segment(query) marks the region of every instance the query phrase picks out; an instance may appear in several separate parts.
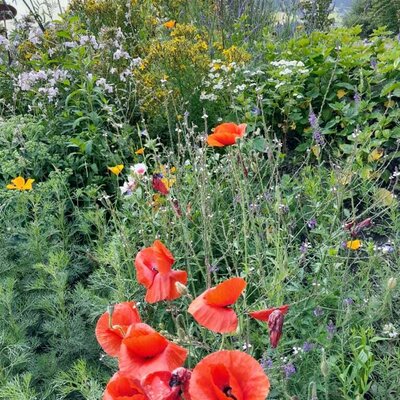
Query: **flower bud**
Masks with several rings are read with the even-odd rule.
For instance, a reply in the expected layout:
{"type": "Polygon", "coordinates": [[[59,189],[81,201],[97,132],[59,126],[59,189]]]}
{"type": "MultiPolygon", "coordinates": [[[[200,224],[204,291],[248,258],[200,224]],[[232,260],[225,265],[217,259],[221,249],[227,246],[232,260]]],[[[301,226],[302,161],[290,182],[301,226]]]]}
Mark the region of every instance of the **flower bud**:
{"type": "Polygon", "coordinates": [[[268,324],[270,332],[270,341],[272,348],[276,348],[280,339],[282,335],[283,324],[284,320],[284,316],[282,312],[278,309],[277,309],[271,313],[268,320],[268,324]]]}
{"type": "Polygon", "coordinates": [[[392,277],[388,279],[387,286],[389,290],[392,290],[396,287],[397,283],[397,279],[398,278],[392,277]]]}
{"type": "Polygon", "coordinates": [[[187,286],[183,284],[178,281],[176,282],[175,283],[175,287],[177,291],[181,296],[185,296],[189,294],[187,286]]]}
{"type": "Polygon", "coordinates": [[[320,368],[322,374],[325,378],[328,376],[329,372],[329,367],[324,350],[323,349],[322,354],[320,368]]]}

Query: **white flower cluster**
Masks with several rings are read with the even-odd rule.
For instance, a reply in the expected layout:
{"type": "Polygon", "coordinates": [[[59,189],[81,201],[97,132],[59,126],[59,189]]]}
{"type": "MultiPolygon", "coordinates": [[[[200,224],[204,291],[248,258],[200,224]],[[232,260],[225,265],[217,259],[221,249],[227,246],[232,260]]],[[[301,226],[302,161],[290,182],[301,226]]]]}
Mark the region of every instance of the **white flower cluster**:
{"type": "Polygon", "coordinates": [[[305,74],[309,73],[309,70],[307,69],[302,61],[296,61],[280,60],[278,61],[273,61],[272,60],[271,65],[280,69],[279,75],[283,76],[288,75],[290,75],[296,72],[301,74],[305,74]]]}
{"type": "Polygon", "coordinates": [[[218,100],[218,93],[224,89],[232,89],[233,93],[238,93],[246,89],[246,85],[238,85],[235,87],[233,87],[233,79],[235,75],[241,68],[234,62],[226,64],[220,59],[215,59],[209,64],[210,68],[210,72],[208,74],[207,79],[202,82],[202,85],[205,89],[201,91],[200,100],[214,101],[218,100]]]}
{"type": "Polygon", "coordinates": [[[383,326],[383,334],[391,338],[397,338],[399,334],[395,327],[392,323],[388,323],[383,326]]]}

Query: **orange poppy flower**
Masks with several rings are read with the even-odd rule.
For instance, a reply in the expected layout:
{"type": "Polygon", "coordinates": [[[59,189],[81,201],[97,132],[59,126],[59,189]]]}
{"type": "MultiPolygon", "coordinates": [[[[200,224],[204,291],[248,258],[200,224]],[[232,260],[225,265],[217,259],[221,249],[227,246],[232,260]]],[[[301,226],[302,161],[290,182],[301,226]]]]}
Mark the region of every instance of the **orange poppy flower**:
{"type": "Polygon", "coordinates": [[[185,368],[181,367],[171,372],[167,371],[160,371],[152,373],[146,376],[142,382],[143,387],[150,400],[180,400],[183,392],[185,400],[189,400],[188,389],[191,372],[185,368]]]}
{"type": "Polygon", "coordinates": [[[284,320],[284,316],[288,311],[290,305],[283,305],[283,306],[260,311],[250,312],[250,316],[258,320],[264,321],[268,322],[271,347],[276,348],[282,335],[283,324],[284,320]]]}
{"type": "Polygon", "coordinates": [[[11,180],[12,183],[7,185],[6,188],[10,190],[17,190],[19,191],[32,190],[32,183],[36,180],[32,179],[27,179],[26,181],[24,177],[19,176],[14,179],[11,180]]]}
{"type": "Polygon", "coordinates": [[[265,400],[268,395],[270,386],[269,379],[258,362],[252,357],[246,353],[236,350],[230,351],[224,350],[210,354],[197,364],[192,373],[191,379],[189,383],[189,393],[192,400],[226,400],[230,399],[243,400],[265,400]]]}
{"type": "Polygon", "coordinates": [[[215,287],[207,290],[193,301],[190,305],[188,311],[199,324],[214,332],[223,333],[233,332],[237,329],[238,321],[237,315],[231,307],[237,300],[246,286],[244,279],[237,277],[226,280],[215,287]]]}
{"type": "Polygon", "coordinates": [[[234,123],[222,123],[215,128],[212,134],[208,135],[207,142],[209,146],[216,147],[222,147],[231,145],[235,145],[237,139],[243,137],[246,130],[247,124],[242,124],[238,125],[234,123]]]}
{"type": "Polygon", "coordinates": [[[111,324],[110,328],[110,317],[109,312],[105,312],[99,319],[96,326],[95,333],[98,342],[105,352],[112,357],[118,356],[122,340],[129,326],[132,324],[141,322],[140,316],[134,302],[124,302],[115,305],[112,313],[111,324]]]}
{"type": "Polygon", "coordinates": [[[187,282],[187,271],[173,270],[171,268],[175,260],[170,252],[161,241],[156,240],[151,247],[146,248],[138,252],[135,260],[135,264],[138,282],[147,288],[145,300],[150,303],[153,303],[164,300],[173,300],[179,298],[180,294],[176,288],[175,283],[179,282],[185,285],[187,282]]]}
{"type": "Polygon", "coordinates": [[[144,392],[141,386],[139,381],[121,373],[117,371],[110,380],[107,385],[104,393],[103,400],[150,400],[144,392]]]}
{"type": "Polygon", "coordinates": [[[170,20],[166,22],[162,25],[168,29],[173,29],[176,25],[176,21],[174,20],[170,20]]]}
{"type": "Polygon", "coordinates": [[[182,366],[187,356],[187,350],[168,340],[149,326],[143,323],[139,323],[130,326],[126,335],[122,341],[119,357],[119,365],[121,372],[140,379],[153,372],[162,371],[172,371],[177,368],[182,366]]]}

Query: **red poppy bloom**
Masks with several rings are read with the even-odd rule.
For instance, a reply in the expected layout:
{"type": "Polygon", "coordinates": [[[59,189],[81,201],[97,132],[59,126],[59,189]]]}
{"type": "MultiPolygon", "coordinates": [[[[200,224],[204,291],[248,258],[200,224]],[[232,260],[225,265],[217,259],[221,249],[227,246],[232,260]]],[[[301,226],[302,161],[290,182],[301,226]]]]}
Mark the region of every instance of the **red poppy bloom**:
{"type": "Polygon", "coordinates": [[[231,399],[242,400],[265,400],[268,395],[270,386],[269,380],[259,363],[252,357],[246,353],[237,350],[231,351],[224,350],[213,353],[206,357],[196,365],[193,371],[189,385],[189,393],[192,400],[227,400],[231,399]]]}
{"type": "Polygon", "coordinates": [[[150,400],[180,400],[183,392],[185,400],[189,400],[188,388],[191,375],[190,371],[181,367],[171,372],[167,371],[160,371],[152,373],[146,376],[142,382],[142,385],[146,393],[150,400]]]}
{"type": "Polygon", "coordinates": [[[213,134],[208,135],[207,142],[209,146],[216,147],[222,147],[231,145],[235,145],[237,139],[243,137],[245,133],[247,125],[243,124],[238,125],[234,123],[222,123],[215,128],[213,134]]]}
{"type": "Polygon", "coordinates": [[[222,333],[234,332],[237,328],[238,322],[237,316],[234,310],[230,307],[235,303],[246,286],[246,282],[241,278],[236,277],[226,280],[215,287],[207,290],[193,301],[190,305],[188,311],[199,324],[215,332],[222,333]]]}
{"type": "Polygon", "coordinates": [[[252,312],[249,313],[251,317],[259,320],[268,322],[271,346],[276,348],[282,335],[283,324],[284,320],[284,315],[288,312],[289,306],[285,305],[280,307],[264,310],[252,312]]]}
{"type": "Polygon", "coordinates": [[[145,393],[142,388],[139,381],[121,373],[117,372],[110,380],[107,385],[105,391],[104,395],[103,400],[150,400],[145,393]]]}
{"type": "Polygon", "coordinates": [[[166,195],[169,193],[169,189],[163,180],[163,176],[160,174],[154,174],[152,178],[152,186],[154,190],[164,195],[166,195]]]}
{"type": "Polygon", "coordinates": [[[185,285],[187,282],[187,271],[174,270],[170,269],[175,261],[172,254],[164,245],[161,241],[156,240],[151,247],[145,248],[138,253],[135,260],[135,264],[138,282],[147,288],[145,300],[150,303],[153,303],[164,300],[173,300],[180,297],[180,293],[177,291],[175,283],[178,282],[185,285]]]}
{"type": "Polygon", "coordinates": [[[149,326],[143,323],[139,323],[130,326],[127,333],[122,342],[119,357],[119,367],[122,372],[139,379],[153,372],[160,371],[172,371],[183,364],[187,356],[187,350],[168,340],[149,326]]]}
{"type": "Polygon", "coordinates": [[[140,316],[134,302],[123,302],[113,306],[114,309],[112,314],[111,327],[110,326],[110,320],[109,313],[105,312],[99,319],[96,326],[95,332],[97,340],[100,345],[107,354],[113,357],[118,356],[121,343],[125,333],[126,333],[128,327],[132,324],[141,322],[140,316]]]}

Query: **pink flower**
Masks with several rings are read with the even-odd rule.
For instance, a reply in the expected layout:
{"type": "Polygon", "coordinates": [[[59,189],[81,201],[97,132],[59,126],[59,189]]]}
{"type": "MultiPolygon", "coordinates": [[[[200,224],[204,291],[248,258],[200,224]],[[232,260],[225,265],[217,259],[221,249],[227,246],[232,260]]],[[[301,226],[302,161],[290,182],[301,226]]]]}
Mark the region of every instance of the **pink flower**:
{"type": "Polygon", "coordinates": [[[131,166],[132,173],[133,172],[138,175],[144,175],[147,171],[147,166],[143,163],[137,163],[139,164],[135,164],[132,168],[131,166]]]}

